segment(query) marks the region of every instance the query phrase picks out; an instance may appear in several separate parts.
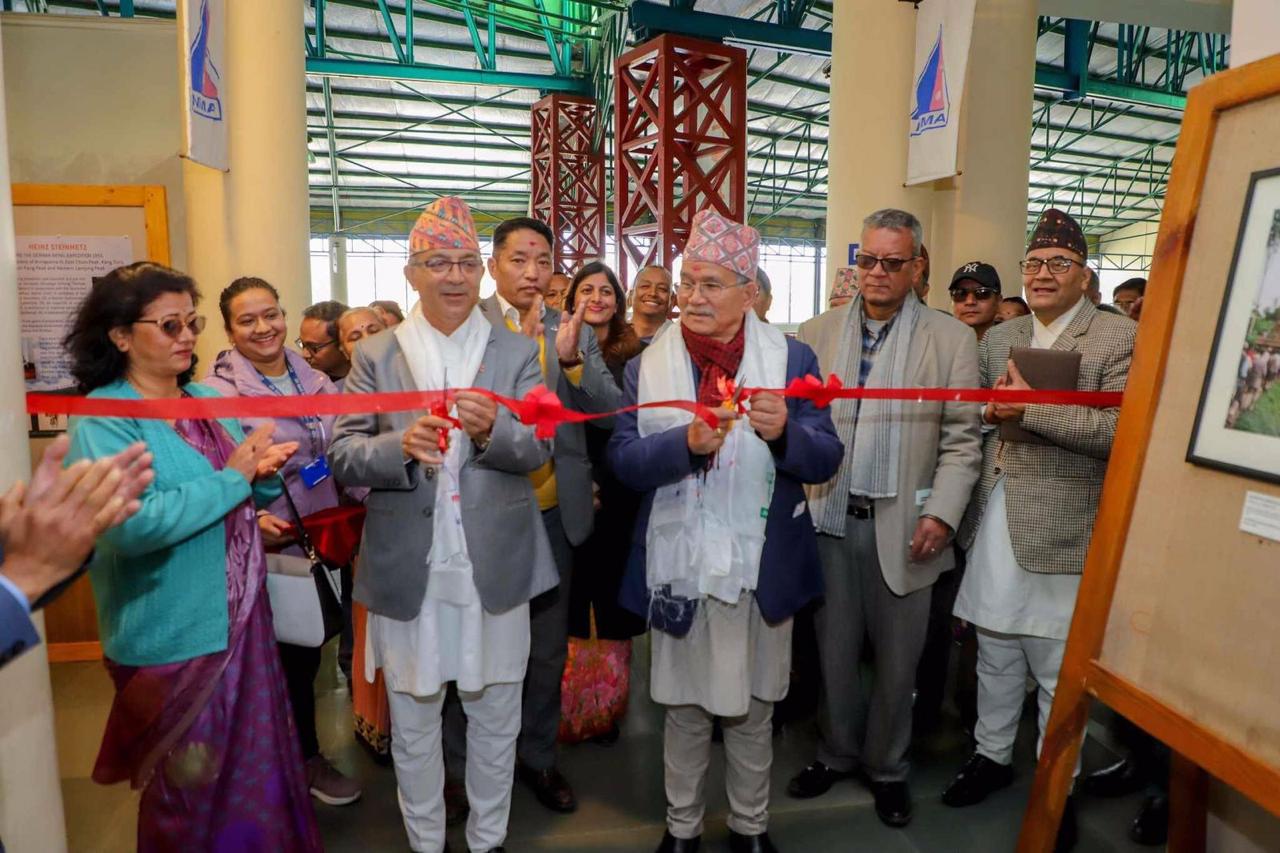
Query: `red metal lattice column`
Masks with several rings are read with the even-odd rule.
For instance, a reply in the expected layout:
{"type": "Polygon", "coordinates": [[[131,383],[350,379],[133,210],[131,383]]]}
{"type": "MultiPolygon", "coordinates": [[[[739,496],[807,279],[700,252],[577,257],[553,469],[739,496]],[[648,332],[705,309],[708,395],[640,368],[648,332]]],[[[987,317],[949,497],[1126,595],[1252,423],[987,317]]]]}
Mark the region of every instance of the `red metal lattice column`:
{"type": "Polygon", "coordinates": [[[655,264],[670,268],[686,244],[693,215],[710,204],[732,219],[743,223],[746,214],[747,56],[743,49],[666,33],[621,55],[615,63],[615,130],[614,139],[615,201],[619,275],[629,281],[630,269],[655,264]]]}
{"type": "Polygon", "coordinates": [[[536,102],[531,110],[532,188],[532,215],[550,225],[557,236],[553,257],[557,268],[570,273],[583,263],[603,258],[605,251],[605,202],[603,153],[591,148],[598,107],[593,99],[553,93],[536,102]]]}

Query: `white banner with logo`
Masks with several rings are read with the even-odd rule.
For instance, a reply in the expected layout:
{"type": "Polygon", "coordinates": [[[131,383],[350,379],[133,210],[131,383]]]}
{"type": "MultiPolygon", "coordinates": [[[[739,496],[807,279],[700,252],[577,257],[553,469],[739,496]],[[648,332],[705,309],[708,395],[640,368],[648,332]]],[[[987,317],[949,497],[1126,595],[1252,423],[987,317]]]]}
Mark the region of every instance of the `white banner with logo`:
{"type": "Polygon", "coordinates": [[[915,52],[915,81],[911,94],[906,184],[913,185],[951,176],[957,174],[957,152],[959,121],[976,0],[930,0],[920,4],[917,13],[915,52]]]}
{"type": "Polygon", "coordinates": [[[225,64],[226,0],[182,0],[184,26],[182,35],[184,48],[183,79],[182,91],[185,102],[185,156],[194,161],[222,171],[229,170],[226,118],[225,64]]]}

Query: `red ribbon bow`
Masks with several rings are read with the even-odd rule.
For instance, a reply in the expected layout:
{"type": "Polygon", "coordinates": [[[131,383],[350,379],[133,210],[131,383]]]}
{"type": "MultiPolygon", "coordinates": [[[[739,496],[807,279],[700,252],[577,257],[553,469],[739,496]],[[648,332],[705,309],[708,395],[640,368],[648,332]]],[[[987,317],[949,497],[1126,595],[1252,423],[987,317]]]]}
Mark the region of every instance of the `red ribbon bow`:
{"type": "Polygon", "coordinates": [[[803,398],[811,400],[817,408],[822,409],[827,408],[833,400],[840,396],[840,392],[844,387],[840,379],[834,374],[830,374],[825,386],[818,377],[811,374],[793,379],[786,389],[785,396],[796,398],[803,398]]]}
{"type": "Polygon", "coordinates": [[[508,405],[523,425],[533,425],[535,429],[535,437],[541,440],[546,440],[554,437],[557,427],[563,423],[581,422],[587,419],[580,413],[566,409],[554,392],[539,384],[527,393],[521,400],[508,403],[504,400],[498,400],[508,405]]]}

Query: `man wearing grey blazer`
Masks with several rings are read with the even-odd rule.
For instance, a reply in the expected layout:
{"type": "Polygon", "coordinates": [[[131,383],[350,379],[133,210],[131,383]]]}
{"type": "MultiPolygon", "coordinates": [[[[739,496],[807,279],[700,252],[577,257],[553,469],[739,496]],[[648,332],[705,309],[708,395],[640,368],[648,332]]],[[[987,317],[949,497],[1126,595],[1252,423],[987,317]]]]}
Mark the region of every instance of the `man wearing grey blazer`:
{"type": "MultiPolygon", "coordinates": [[[[556,744],[560,720],[562,678],[568,647],[569,582],[572,565],[572,548],[586,540],[594,527],[594,511],[590,463],[587,456],[585,427],[581,424],[563,424],[556,430],[551,461],[530,475],[559,575],[559,585],[531,602],[531,649],[523,696],[523,720],[517,752],[518,774],[545,807],[561,813],[577,809],[573,788],[556,767],[556,744]]],[[[553,232],[540,220],[522,217],[504,221],[495,228],[488,270],[497,285],[497,293],[481,302],[479,308],[495,327],[523,334],[537,344],[543,382],[568,408],[586,412],[610,412],[619,406],[621,393],[603,362],[594,330],[582,322],[585,300],[576,315],[565,315],[543,304],[553,269],[553,232]]],[[[445,735],[453,796],[461,788],[455,774],[465,765],[459,716],[451,712],[445,735]]]]}
{"type": "MultiPolygon", "coordinates": [[[[839,473],[830,482],[809,489],[823,569],[825,598],[815,616],[822,680],[817,759],[792,780],[787,791],[793,797],[814,797],[826,792],[835,781],[862,773],[869,779],[879,818],[889,826],[906,826],[913,813],[907,778],[915,673],[924,646],[934,581],[955,564],[950,542],[961,522],[981,461],[979,410],[976,404],[907,401],[841,400],[832,404],[833,420],[847,451],[839,473]],[[857,663],[867,634],[874,649],[875,680],[866,697],[857,663]]],[[[802,324],[797,337],[814,348],[823,367],[839,374],[845,385],[890,388],[935,387],[973,388],[978,378],[975,336],[955,318],[926,308],[912,292],[923,268],[921,224],[910,212],[889,209],[874,212],[864,222],[859,256],[860,292],[852,302],[802,324]]]]}
{"type": "MultiPolygon", "coordinates": [[[[454,685],[467,719],[468,848],[477,851],[500,850],[505,839],[521,716],[521,693],[530,650],[530,601],[558,584],[558,574],[529,476],[548,461],[551,449],[506,409],[479,390],[457,390],[451,397],[452,420],[441,413],[390,412],[347,415],[338,419],[328,454],[333,475],[345,484],[369,487],[365,533],[354,596],[370,609],[366,654],[386,677],[399,801],[411,849],[436,853],[445,848],[446,810],[443,796],[442,721],[446,691],[454,685]]],[[[537,348],[527,338],[489,324],[476,305],[483,266],[471,213],[460,199],[444,198],[425,209],[412,233],[405,273],[420,301],[396,328],[367,338],[356,346],[344,391],[349,394],[472,388],[520,399],[541,382],[537,348]]]]}

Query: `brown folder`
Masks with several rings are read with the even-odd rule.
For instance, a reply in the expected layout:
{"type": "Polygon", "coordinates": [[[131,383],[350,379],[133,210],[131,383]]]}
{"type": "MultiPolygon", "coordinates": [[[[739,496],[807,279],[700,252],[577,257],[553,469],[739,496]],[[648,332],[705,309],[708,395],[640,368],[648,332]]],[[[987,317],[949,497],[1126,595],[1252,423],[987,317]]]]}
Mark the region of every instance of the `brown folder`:
{"type": "MultiPolygon", "coordinates": [[[[1028,384],[1035,390],[1077,390],[1082,352],[1017,347],[1010,350],[1010,357],[1028,384]]],[[[1019,422],[1005,421],[1000,424],[1000,434],[1003,441],[1021,442],[1047,445],[1053,443],[1047,439],[1022,427],[1019,422]]]]}

